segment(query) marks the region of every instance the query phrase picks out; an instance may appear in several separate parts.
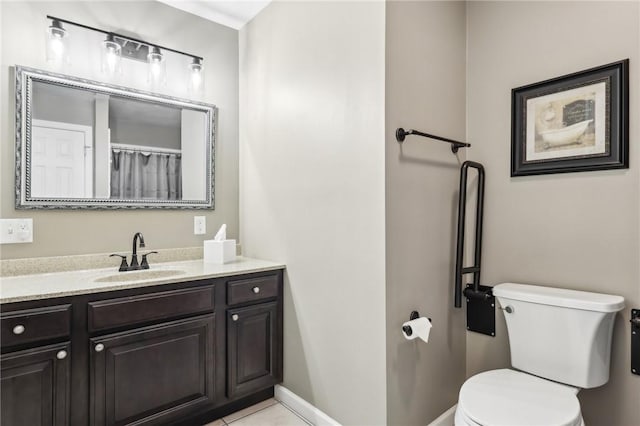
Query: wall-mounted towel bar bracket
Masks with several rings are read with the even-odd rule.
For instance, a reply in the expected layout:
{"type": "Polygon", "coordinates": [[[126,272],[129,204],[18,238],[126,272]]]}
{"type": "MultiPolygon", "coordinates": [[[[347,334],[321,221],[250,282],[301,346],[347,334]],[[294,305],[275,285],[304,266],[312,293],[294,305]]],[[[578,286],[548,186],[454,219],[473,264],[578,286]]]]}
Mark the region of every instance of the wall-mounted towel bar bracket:
{"type": "Polygon", "coordinates": [[[631,314],[631,372],[636,375],[640,375],[640,309],[632,309],[631,314]]]}
{"type": "Polygon", "coordinates": [[[398,128],[396,131],[396,140],[400,143],[402,143],[408,135],[417,135],[441,141],[446,142],[451,144],[451,149],[454,154],[457,153],[459,148],[469,147],[472,146],[468,143],[457,141],[452,139],[446,138],[440,136],[434,135],[411,129],[405,130],[402,128],[398,128]]]}

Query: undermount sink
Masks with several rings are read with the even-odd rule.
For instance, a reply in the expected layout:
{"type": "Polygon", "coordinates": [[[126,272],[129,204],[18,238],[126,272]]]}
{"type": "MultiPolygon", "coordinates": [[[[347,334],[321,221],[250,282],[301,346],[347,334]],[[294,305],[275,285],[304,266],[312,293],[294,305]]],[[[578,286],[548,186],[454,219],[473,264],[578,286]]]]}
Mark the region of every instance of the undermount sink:
{"type": "Polygon", "coordinates": [[[174,269],[160,269],[156,270],[152,269],[144,270],[125,272],[104,276],[94,279],[94,282],[118,282],[141,281],[145,280],[166,278],[179,275],[185,274],[185,271],[174,269]]]}

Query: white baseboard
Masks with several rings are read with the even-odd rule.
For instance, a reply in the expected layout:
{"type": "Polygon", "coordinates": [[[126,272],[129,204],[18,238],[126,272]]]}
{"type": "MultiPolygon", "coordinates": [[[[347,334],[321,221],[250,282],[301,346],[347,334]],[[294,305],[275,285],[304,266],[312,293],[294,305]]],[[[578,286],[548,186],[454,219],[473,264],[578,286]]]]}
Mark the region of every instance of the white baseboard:
{"type": "Polygon", "coordinates": [[[455,413],[457,405],[456,404],[442,414],[427,426],[453,426],[455,422],[455,413]]]}
{"type": "Polygon", "coordinates": [[[341,426],[339,423],[317,408],[288,389],[280,385],[276,385],[274,389],[274,398],[291,409],[310,423],[315,426],[341,426]]]}

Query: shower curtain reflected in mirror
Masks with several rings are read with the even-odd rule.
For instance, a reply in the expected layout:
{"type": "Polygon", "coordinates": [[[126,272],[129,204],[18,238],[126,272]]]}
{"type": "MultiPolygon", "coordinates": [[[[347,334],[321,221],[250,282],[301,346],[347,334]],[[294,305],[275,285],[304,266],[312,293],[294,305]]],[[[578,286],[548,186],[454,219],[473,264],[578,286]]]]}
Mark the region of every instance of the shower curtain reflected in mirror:
{"type": "Polygon", "coordinates": [[[111,199],[141,199],[164,200],[182,200],[181,163],[180,154],[161,153],[134,151],[127,151],[113,148],[111,166],[111,199]]]}

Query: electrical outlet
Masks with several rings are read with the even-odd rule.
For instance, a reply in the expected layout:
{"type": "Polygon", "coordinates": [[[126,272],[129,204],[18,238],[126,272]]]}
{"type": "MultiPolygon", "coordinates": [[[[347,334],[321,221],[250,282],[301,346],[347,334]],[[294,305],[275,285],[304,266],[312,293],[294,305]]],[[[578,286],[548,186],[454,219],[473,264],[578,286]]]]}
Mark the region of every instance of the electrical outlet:
{"type": "Polygon", "coordinates": [[[204,216],[194,216],[194,235],[202,235],[206,233],[206,217],[204,216]]]}
{"type": "Polygon", "coordinates": [[[0,219],[0,244],[25,243],[33,242],[33,220],[29,218],[30,219],[0,219]]]}

